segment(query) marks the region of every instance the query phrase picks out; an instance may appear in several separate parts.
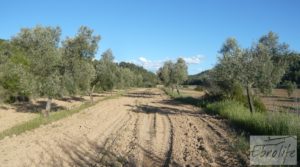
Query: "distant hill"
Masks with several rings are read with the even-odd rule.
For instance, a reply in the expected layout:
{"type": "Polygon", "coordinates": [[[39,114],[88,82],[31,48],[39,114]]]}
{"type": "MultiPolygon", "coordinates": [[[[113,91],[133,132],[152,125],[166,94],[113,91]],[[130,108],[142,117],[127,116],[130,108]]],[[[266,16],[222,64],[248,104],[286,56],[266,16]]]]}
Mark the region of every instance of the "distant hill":
{"type": "Polygon", "coordinates": [[[208,74],[210,70],[206,70],[204,71],[194,75],[190,75],[189,74],[188,79],[185,83],[185,84],[190,85],[199,85],[203,84],[204,81],[207,77],[208,79],[208,74]]]}
{"type": "Polygon", "coordinates": [[[120,62],[118,65],[121,67],[125,68],[129,68],[130,70],[134,72],[138,75],[138,73],[139,75],[140,73],[143,78],[143,82],[146,84],[144,86],[148,87],[152,87],[154,86],[158,83],[158,79],[155,73],[152,72],[145,69],[144,67],[136,65],[136,64],[125,62],[120,62]]]}

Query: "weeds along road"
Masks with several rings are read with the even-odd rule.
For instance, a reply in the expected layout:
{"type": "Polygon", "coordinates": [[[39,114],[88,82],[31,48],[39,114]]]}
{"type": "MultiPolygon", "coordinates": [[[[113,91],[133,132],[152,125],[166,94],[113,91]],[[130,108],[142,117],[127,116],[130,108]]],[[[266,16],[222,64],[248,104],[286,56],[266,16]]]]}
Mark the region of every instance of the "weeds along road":
{"type": "Polygon", "coordinates": [[[226,131],[226,126],[221,122],[211,117],[200,112],[191,106],[179,104],[172,101],[158,89],[136,89],[117,99],[112,99],[101,102],[96,105],[77,114],[56,122],[22,134],[18,136],[4,139],[0,141],[0,166],[71,166],[173,166],[244,166],[241,156],[232,149],[230,133],[226,131]]]}

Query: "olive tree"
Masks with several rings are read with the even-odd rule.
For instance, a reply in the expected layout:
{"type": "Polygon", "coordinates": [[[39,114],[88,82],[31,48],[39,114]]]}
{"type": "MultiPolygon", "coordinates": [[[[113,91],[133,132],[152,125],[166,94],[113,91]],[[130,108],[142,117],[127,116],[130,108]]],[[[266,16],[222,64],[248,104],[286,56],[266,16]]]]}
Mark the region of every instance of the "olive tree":
{"type": "Polygon", "coordinates": [[[188,79],[188,75],[186,62],[181,58],[179,58],[175,64],[174,67],[174,71],[172,77],[174,78],[172,79],[174,84],[176,85],[177,93],[180,94],[178,87],[180,85],[188,79]]]}
{"type": "Polygon", "coordinates": [[[174,70],[174,63],[171,61],[166,61],[162,67],[160,69],[159,67],[158,73],[157,71],[158,76],[164,85],[168,87],[172,85],[172,80],[174,73],[173,74],[174,70]]]}
{"type": "Polygon", "coordinates": [[[179,58],[175,64],[171,61],[168,61],[164,63],[163,67],[160,68],[157,73],[159,77],[165,86],[170,87],[172,88],[172,92],[174,91],[174,87],[176,87],[177,93],[180,94],[178,87],[181,84],[188,79],[188,75],[186,62],[181,58],[179,58]]]}
{"type": "Polygon", "coordinates": [[[220,52],[223,56],[219,57],[219,62],[215,68],[212,74],[216,81],[231,83],[237,82],[245,88],[250,109],[251,113],[255,111],[253,101],[252,89],[255,87],[259,89],[262,93],[269,93],[276,85],[280,80],[284,73],[284,67],[278,66],[278,62],[275,61],[274,56],[277,56],[279,52],[275,52],[275,50],[282,50],[281,45],[277,43],[278,38],[273,38],[273,32],[271,35],[262,37],[257,44],[253,45],[250,49],[242,49],[234,38],[230,38],[226,40],[221,49],[220,52]]]}
{"type": "Polygon", "coordinates": [[[103,90],[112,90],[116,84],[117,76],[116,77],[117,71],[117,65],[113,62],[114,58],[112,51],[109,48],[108,50],[104,52],[101,56],[101,58],[97,63],[95,69],[96,67],[96,79],[94,82],[95,85],[100,83],[99,87],[100,86],[103,90]]]}
{"type": "Polygon", "coordinates": [[[78,31],[75,37],[71,38],[69,37],[63,41],[62,50],[63,61],[63,65],[61,68],[61,72],[63,76],[63,83],[69,93],[72,94],[84,93],[88,92],[92,100],[93,89],[90,87],[95,78],[96,72],[93,65],[93,60],[97,51],[98,47],[98,43],[101,37],[93,34],[93,30],[89,29],[88,27],[82,26],[78,31]]]}
{"type": "Polygon", "coordinates": [[[44,116],[48,116],[51,109],[51,104],[52,98],[59,94],[60,86],[60,78],[58,68],[61,60],[61,56],[59,55],[58,48],[61,33],[61,29],[58,27],[47,27],[37,26],[33,28],[25,28],[20,31],[12,40],[13,44],[20,48],[26,55],[28,59],[29,63],[29,71],[34,77],[36,82],[36,86],[35,90],[42,96],[44,96],[48,98],[46,106],[46,110],[44,110],[44,116]]]}

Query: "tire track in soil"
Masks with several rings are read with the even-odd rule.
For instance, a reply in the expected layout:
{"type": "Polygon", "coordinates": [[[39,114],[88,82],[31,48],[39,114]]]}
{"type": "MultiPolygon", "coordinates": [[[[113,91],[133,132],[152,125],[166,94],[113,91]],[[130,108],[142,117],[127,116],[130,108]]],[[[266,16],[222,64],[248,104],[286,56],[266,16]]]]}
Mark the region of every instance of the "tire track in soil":
{"type": "MultiPolygon", "coordinates": [[[[170,133],[173,133],[170,129],[171,126],[170,121],[167,116],[156,112],[146,112],[142,111],[137,113],[138,115],[138,120],[136,120],[134,131],[135,137],[135,141],[133,142],[137,145],[135,153],[139,153],[137,157],[135,157],[136,162],[136,166],[166,166],[170,164],[172,149],[171,145],[173,141],[170,141],[170,133]]],[[[145,101],[140,101],[138,105],[142,105],[147,104],[144,106],[151,108],[148,104],[149,101],[153,101],[155,99],[149,99],[145,101]]]]}
{"type": "Polygon", "coordinates": [[[240,153],[236,153],[234,150],[234,149],[231,144],[230,137],[227,135],[225,130],[216,123],[214,123],[209,119],[213,119],[214,118],[206,117],[199,117],[199,119],[205,123],[211,130],[211,132],[215,134],[217,140],[215,142],[219,147],[220,148],[215,148],[216,151],[220,149],[223,151],[223,152],[216,157],[214,158],[218,161],[215,162],[218,163],[220,165],[229,164],[233,164],[236,166],[247,166],[247,159],[240,153]]]}
{"type": "MultiPolygon", "coordinates": [[[[103,145],[105,152],[101,152],[98,154],[102,154],[101,158],[99,162],[99,164],[109,165],[111,164],[106,164],[109,162],[107,162],[108,160],[111,161],[115,160],[119,157],[116,154],[113,160],[111,156],[109,157],[110,152],[112,152],[112,146],[113,148],[117,140],[120,136],[120,133],[126,129],[128,127],[129,123],[133,116],[129,113],[129,118],[125,119],[124,117],[122,120],[123,121],[118,122],[116,126],[113,127],[113,128],[115,131],[110,134],[105,141],[103,145]],[[107,155],[109,159],[107,159],[104,162],[104,159],[107,155]]],[[[119,162],[122,163],[127,163],[125,162],[119,162]]],[[[97,156],[100,157],[100,155],[97,156]]]]}
{"type": "Polygon", "coordinates": [[[168,151],[167,151],[165,156],[166,158],[164,162],[163,167],[169,167],[171,163],[172,157],[173,147],[174,137],[173,139],[174,134],[173,125],[171,120],[169,116],[170,115],[165,116],[167,117],[168,122],[170,126],[169,133],[169,142],[168,151]]]}

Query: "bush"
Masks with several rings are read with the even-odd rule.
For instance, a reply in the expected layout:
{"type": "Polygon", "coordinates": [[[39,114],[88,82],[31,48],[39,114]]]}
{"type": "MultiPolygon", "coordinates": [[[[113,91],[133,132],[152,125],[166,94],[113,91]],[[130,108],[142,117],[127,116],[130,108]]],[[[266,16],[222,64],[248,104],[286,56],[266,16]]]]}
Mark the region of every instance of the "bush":
{"type": "MultiPolygon", "coordinates": [[[[240,84],[236,83],[234,83],[230,89],[230,91],[228,91],[228,95],[227,96],[223,96],[223,100],[233,100],[242,103],[244,106],[249,108],[249,105],[248,100],[246,95],[244,95],[243,88],[240,84]]],[[[257,96],[254,96],[253,98],[253,102],[255,110],[255,111],[260,112],[266,112],[267,110],[264,104],[261,99],[257,96]]]]}
{"type": "Polygon", "coordinates": [[[289,97],[292,95],[295,90],[296,88],[297,90],[297,84],[295,82],[287,81],[284,83],[284,86],[286,90],[289,97]]]}
{"type": "Polygon", "coordinates": [[[253,101],[256,113],[257,112],[266,112],[267,110],[266,106],[265,106],[260,97],[256,96],[253,98],[253,101]]]}

